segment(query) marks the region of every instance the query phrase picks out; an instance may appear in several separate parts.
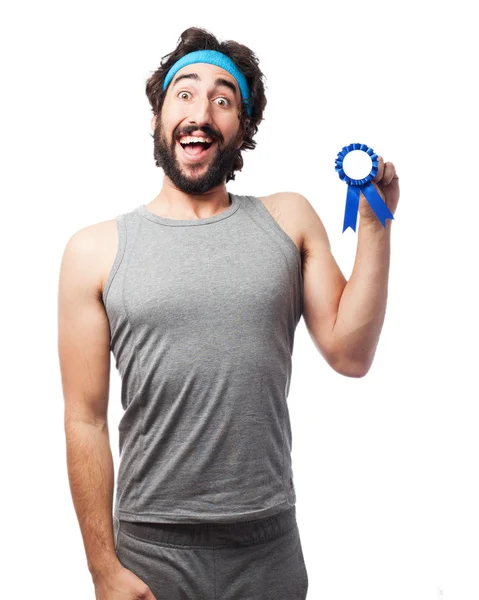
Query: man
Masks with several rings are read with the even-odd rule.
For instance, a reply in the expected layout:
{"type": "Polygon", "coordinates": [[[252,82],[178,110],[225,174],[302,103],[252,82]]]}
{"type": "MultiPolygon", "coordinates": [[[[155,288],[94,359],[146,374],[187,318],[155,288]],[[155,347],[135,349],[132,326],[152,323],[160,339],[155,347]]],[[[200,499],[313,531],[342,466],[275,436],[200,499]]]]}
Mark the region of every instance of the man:
{"type": "MultiPolygon", "coordinates": [[[[391,222],[384,228],[361,196],[357,256],[351,279],[346,281],[332,255],[325,227],[309,202],[299,193],[279,192],[263,198],[227,193],[226,184],[242,166],[241,150],[255,148],[253,139],[266,104],[261,72],[251,50],[233,41],[219,43],[212,34],[196,27],[184,31],[175,50],[148,81],[146,90],[154,115],[152,120],[155,163],[165,171],[160,194],[147,205],[78,231],[68,241],[62,261],[59,288],[59,352],[65,403],[65,425],[69,479],[97,600],[202,598],[294,600],[307,598],[308,578],[295,517],[295,495],[291,457],[291,431],[286,400],[289,391],[294,332],[301,315],[319,352],[333,369],[346,376],[363,377],[372,364],[386,309],[391,222]],[[107,421],[111,349],[122,380],[121,400],[125,411],[119,426],[121,459],[114,516],[112,510],[114,476],[107,421]]],[[[398,203],[399,187],[394,165],[380,159],[375,185],[393,214],[398,203]]]]}

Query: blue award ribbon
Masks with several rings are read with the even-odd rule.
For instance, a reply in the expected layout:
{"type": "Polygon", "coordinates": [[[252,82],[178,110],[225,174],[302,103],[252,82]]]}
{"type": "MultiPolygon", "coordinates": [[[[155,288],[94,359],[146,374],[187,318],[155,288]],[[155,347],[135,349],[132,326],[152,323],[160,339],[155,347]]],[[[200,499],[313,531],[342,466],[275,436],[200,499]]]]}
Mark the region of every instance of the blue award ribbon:
{"type": "Polygon", "coordinates": [[[356,231],[357,218],[360,196],[360,191],[362,191],[369,204],[384,227],[386,227],[386,218],[393,219],[395,218],[371,182],[378,172],[378,155],[370,148],[366,144],[354,143],[344,147],[337,155],[335,168],[338,173],[340,178],[348,184],[345,213],[343,228],[343,233],[349,227],[356,231]],[[346,155],[353,150],[360,150],[366,152],[370,157],[372,161],[372,168],[370,173],[365,178],[357,180],[351,178],[343,171],[343,161],[346,155]]]}

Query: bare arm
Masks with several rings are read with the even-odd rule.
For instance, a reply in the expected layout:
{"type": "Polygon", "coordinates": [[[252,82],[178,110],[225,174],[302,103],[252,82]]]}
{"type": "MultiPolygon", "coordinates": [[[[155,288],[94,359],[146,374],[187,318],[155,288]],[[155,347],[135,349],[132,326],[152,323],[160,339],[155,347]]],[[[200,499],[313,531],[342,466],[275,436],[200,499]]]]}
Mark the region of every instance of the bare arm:
{"type": "Polygon", "coordinates": [[[387,222],[386,228],[367,223],[360,219],[358,231],[358,242],[355,262],[351,276],[345,287],[340,299],[337,317],[333,330],[337,353],[348,364],[352,365],[353,372],[363,375],[369,370],[372,364],[385,318],[388,293],[388,282],[390,262],[390,249],[391,221],[387,222]]]}
{"type": "Polygon", "coordinates": [[[109,391],[110,351],[109,326],[101,295],[96,237],[93,226],[81,230],[72,236],[66,246],[61,264],[58,294],[58,345],[64,400],[64,419],[68,473],[71,492],[87,556],[88,567],[94,579],[106,571],[115,569],[120,564],[115,552],[112,515],[114,476],[114,468],[109,439],[107,412],[109,391]]]}
{"type": "Polygon", "coordinates": [[[363,377],[371,367],[385,317],[389,276],[391,220],[384,229],[380,223],[360,219],[355,263],[349,282],[345,278],[332,254],[328,236],[320,218],[310,203],[301,195],[289,194],[294,201],[295,210],[303,231],[304,265],[303,283],[304,287],[304,319],[308,330],[317,348],[327,361],[338,373],[352,377],[363,377]]]}
{"type": "MultiPolygon", "coordinates": [[[[345,287],[339,303],[338,313],[333,332],[339,341],[340,353],[345,356],[356,371],[363,374],[369,370],[373,361],[385,317],[388,292],[388,281],[390,265],[391,226],[393,221],[388,218],[384,228],[363,193],[361,191],[358,209],[360,216],[357,253],[352,275],[345,287]]],[[[397,207],[400,193],[399,180],[394,164],[378,155],[378,171],[372,183],[393,216],[397,207]]]]}
{"type": "MultiPolygon", "coordinates": [[[[296,217],[300,222],[306,259],[304,270],[304,318],[312,338],[319,350],[337,372],[353,377],[363,377],[372,365],[385,317],[388,292],[388,283],[390,263],[390,240],[392,220],[388,220],[384,228],[361,191],[358,210],[360,215],[356,258],[351,278],[347,282],[332,254],[328,237],[321,220],[309,202],[299,194],[286,194],[296,202],[296,217]]],[[[372,182],[393,215],[399,202],[399,180],[393,163],[385,161],[378,155],[378,173],[372,182]]]]}

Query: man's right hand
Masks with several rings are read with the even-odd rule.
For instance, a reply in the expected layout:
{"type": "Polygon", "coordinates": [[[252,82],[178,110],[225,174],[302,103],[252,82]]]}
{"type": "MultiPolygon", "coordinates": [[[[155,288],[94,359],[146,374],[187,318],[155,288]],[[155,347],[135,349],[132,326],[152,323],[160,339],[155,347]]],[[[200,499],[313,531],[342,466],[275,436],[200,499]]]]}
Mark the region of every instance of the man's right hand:
{"type": "Polygon", "coordinates": [[[131,571],[120,565],[115,570],[103,576],[98,576],[94,581],[96,600],[157,600],[147,584],[145,583],[131,571]]]}

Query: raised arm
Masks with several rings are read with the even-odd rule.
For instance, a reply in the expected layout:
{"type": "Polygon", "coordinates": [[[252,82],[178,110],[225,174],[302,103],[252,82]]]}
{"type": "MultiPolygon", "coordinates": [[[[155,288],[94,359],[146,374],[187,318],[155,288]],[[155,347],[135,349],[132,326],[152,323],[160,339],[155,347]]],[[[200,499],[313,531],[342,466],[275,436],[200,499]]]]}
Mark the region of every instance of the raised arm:
{"type": "MultiPolygon", "coordinates": [[[[304,300],[304,319],[310,334],[318,349],[337,372],[350,377],[362,377],[368,372],[372,364],[385,318],[388,290],[390,259],[390,240],[392,220],[388,220],[384,228],[362,193],[358,208],[360,217],[356,257],[350,280],[346,281],[331,252],[329,240],[321,220],[309,202],[302,195],[294,194],[295,217],[299,222],[302,233],[305,262],[303,268],[304,300]]],[[[399,180],[393,163],[385,162],[378,156],[379,168],[373,184],[392,213],[396,210],[399,199],[399,180]]]]}

